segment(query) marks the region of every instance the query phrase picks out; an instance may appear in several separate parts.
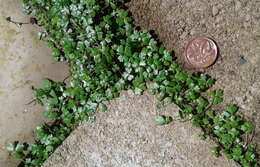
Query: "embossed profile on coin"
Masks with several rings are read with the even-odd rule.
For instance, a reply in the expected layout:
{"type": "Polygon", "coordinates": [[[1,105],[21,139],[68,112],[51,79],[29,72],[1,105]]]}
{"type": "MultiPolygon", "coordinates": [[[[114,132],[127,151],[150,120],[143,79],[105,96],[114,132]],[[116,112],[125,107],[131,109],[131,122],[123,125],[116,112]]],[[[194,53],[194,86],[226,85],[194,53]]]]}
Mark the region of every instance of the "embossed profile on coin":
{"type": "Polygon", "coordinates": [[[195,68],[204,68],[208,67],[213,64],[216,60],[217,59],[218,51],[217,47],[214,41],[208,38],[204,37],[200,37],[194,39],[189,42],[186,48],[185,54],[185,58],[188,64],[195,68]]]}

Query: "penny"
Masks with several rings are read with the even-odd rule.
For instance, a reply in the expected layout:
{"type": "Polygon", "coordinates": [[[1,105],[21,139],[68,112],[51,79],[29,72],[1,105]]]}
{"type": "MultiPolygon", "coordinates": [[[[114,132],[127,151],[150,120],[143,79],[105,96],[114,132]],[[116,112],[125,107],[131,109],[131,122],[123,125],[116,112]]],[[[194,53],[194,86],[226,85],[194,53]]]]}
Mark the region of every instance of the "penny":
{"type": "Polygon", "coordinates": [[[214,41],[208,38],[204,37],[198,37],[200,38],[196,38],[190,41],[187,46],[185,52],[185,58],[188,64],[195,68],[205,68],[211,66],[215,62],[217,58],[218,52],[217,46],[214,41]]]}

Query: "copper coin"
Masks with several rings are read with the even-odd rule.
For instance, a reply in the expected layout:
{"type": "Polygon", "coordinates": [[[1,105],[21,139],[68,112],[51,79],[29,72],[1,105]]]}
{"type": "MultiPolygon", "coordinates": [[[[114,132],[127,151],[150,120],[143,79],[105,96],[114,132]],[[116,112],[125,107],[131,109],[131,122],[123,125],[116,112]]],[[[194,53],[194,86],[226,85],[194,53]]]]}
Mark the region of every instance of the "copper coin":
{"type": "Polygon", "coordinates": [[[218,51],[217,47],[214,41],[208,38],[204,37],[200,37],[194,39],[189,42],[186,48],[185,54],[185,58],[188,64],[194,67],[195,68],[204,68],[208,67],[213,64],[216,60],[217,59],[218,51]]]}

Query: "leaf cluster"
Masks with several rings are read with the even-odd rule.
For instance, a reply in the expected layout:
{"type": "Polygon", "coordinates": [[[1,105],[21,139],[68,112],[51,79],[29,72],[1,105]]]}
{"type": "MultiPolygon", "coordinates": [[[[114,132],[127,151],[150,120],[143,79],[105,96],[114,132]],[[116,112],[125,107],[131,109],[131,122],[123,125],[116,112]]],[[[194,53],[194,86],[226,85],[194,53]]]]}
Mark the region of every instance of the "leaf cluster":
{"type": "MultiPolygon", "coordinates": [[[[190,120],[194,126],[203,129],[202,140],[210,136],[219,146],[211,149],[218,156],[221,150],[227,157],[246,167],[259,167],[258,158],[254,148],[243,141],[244,136],[253,131],[254,126],[236,113],[239,108],[234,105],[228,106],[226,112],[220,112],[213,111],[212,106],[222,102],[223,91],[219,90],[210,91],[211,99],[202,96],[216,81],[205,74],[187,74],[176,62],[173,53],[164,48],[152,35],[149,31],[139,30],[133,25],[133,20],[129,13],[123,7],[123,1],[113,0],[24,0],[24,11],[36,18],[38,23],[43,26],[44,31],[39,34],[39,38],[46,41],[52,50],[53,57],[57,61],[64,61],[69,64],[71,71],[70,85],[48,79],[43,79],[43,88],[33,90],[37,104],[44,105],[46,110],[44,115],[52,120],[52,123],[42,125],[36,128],[36,140],[34,144],[14,142],[8,148],[11,154],[17,158],[23,159],[20,166],[32,167],[41,165],[50,155],[82,121],[92,121],[96,110],[107,111],[106,101],[119,97],[122,90],[134,90],[136,94],[140,95],[148,89],[148,83],[152,83],[151,93],[155,95],[159,102],[158,108],[170,103],[176,103],[180,108],[179,115],[182,120],[190,120]]],[[[160,116],[156,119],[157,125],[165,125],[172,122],[172,117],[160,116]]]]}

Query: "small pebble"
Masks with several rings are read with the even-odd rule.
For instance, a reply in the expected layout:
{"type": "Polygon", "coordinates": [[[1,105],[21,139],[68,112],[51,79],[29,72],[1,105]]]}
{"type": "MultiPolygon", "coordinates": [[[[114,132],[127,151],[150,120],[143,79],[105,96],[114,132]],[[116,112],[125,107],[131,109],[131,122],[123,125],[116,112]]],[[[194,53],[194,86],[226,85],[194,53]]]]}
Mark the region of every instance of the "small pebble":
{"type": "Polygon", "coordinates": [[[250,28],[251,27],[251,23],[249,22],[244,22],[243,26],[246,28],[250,28]]]}
{"type": "Polygon", "coordinates": [[[247,63],[247,61],[248,60],[244,59],[244,57],[241,57],[239,61],[240,64],[242,65],[247,63]]]}
{"type": "Polygon", "coordinates": [[[185,33],[184,31],[180,37],[182,39],[186,39],[187,35],[188,37],[188,32],[186,30],[185,33]]]}
{"type": "Polygon", "coordinates": [[[220,23],[223,19],[222,17],[218,16],[215,20],[216,23],[220,23]]]}
{"type": "Polygon", "coordinates": [[[245,17],[246,22],[247,21],[250,21],[250,15],[248,13],[245,17]]]}
{"type": "Polygon", "coordinates": [[[197,31],[195,28],[190,30],[190,35],[194,35],[198,32],[197,31]]]}
{"type": "Polygon", "coordinates": [[[213,6],[212,11],[212,15],[214,16],[218,15],[219,11],[219,9],[215,6],[213,6]]]}
{"type": "Polygon", "coordinates": [[[235,6],[235,8],[237,11],[240,10],[242,6],[241,2],[237,0],[235,6]]]}
{"type": "Polygon", "coordinates": [[[201,27],[201,32],[206,33],[207,32],[207,28],[205,24],[204,23],[201,27]]]}

